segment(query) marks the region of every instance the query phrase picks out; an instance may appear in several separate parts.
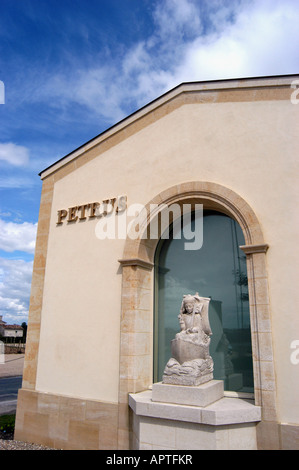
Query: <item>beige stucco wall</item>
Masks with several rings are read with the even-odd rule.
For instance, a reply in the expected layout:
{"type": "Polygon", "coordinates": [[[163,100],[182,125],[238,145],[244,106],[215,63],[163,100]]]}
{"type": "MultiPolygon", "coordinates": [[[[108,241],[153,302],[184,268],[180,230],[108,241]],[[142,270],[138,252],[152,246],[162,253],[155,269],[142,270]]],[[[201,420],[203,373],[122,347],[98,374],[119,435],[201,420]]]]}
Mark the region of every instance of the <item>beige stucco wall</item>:
{"type": "Polygon", "coordinates": [[[290,342],[299,338],[298,295],[297,291],[298,267],[298,252],[296,245],[298,234],[296,168],[298,152],[298,107],[287,100],[269,101],[188,104],[180,107],[132,135],[55,183],[52,208],[46,267],[37,373],[36,390],[77,397],[114,402],[118,401],[121,274],[118,261],[123,254],[125,240],[98,240],[95,234],[96,219],[56,227],[56,210],[126,194],[129,205],[133,203],[145,204],[162,191],[176,184],[189,181],[211,181],[231,189],[247,201],[259,219],[266,243],[270,246],[267,256],[277,388],[279,421],[299,424],[299,399],[296,391],[299,387],[299,365],[293,365],[290,360],[290,342]]]}

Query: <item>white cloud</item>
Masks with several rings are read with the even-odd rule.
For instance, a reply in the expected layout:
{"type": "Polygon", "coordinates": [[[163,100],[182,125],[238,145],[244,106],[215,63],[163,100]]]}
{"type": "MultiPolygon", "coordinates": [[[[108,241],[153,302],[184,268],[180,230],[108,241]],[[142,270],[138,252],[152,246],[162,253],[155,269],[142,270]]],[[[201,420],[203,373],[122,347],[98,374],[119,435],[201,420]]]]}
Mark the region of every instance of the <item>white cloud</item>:
{"type": "Polygon", "coordinates": [[[297,46],[299,39],[299,4],[293,0],[216,0],[212,1],[178,0],[167,0],[157,3],[152,12],[154,27],[152,34],[125,50],[125,45],[120,45],[115,55],[106,47],[102,57],[100,52],[93,57],[86,58],[85,67],[78,63],[78,58],[70,59],[68,55],[66,70],[58,70],[53,77],[52,71],[35,89],[34,95],[30,95],[31,100],[44,101],[52,106],[65,110],[64,116],[73,116],[73,105],[80,105],[93,113],[89,117],[94,120],[96,116],[110,123],[116,122],[131,112],[182,82],[230,78],[297,73],[296,67],[299,61],[299,50],[297,46]]]}
{"type": "Polygon", "coordinates": [[[15,323],[20,324],[23,322],[28,322],[28,314],[31,282],[33,265],[32,261],[28,262],[21,260],[12,260],[0,258],[0,311],[4,321],[14,324],[15,323]]]}
{"type": "Polygon", "coordinates": [[[183,82],[243,77],[297,73],[296,67],[299,62],[299,51],[297,46],[299,39],[299,4],[291,0],[285,0],[284,2],[263,0],[225,2],[221,1],[207,2],[177,1],[168,0],[158,5],[155,15],[157,23],[157,29],[152,38],[142,49],[135,47],[139,57],[134,70],[135,76],[135,87],[130,90],[139,106],[183,82]],[[159,47],[158,36],[165,38],[159,47]],[[175,27],[170,30],[170,21],[175,27]],[[183,33],[189,30],[189,35],[183,33]]]}
{"type": "MultiPolygon", "coordinates": [[[[10,259],[0,258],[0,311],[6,322],[20,324],[28,321],[29,298],[33,265],[33,261],[26,261],[22,259],[10,259]]],[[[0,249],[7,252],[22,251],[30,254],[34,253],[37,224],[33,224],[28,222],[20,223],[6,222],[0,219],[0,249]]]]}
{"type": "Polygon", "coordinates": [[[10,164],[16,166],[23,166],[28,164],[29,160],[29,151],[26,147],[14,144],[14,143],[9,142],[7,143],[0,143],[0,160],[5,161],[10,164]]]}
{"type": "Polygon", "coordinates": [[[207,36],[197,38],[187,46],[184,61],[176,67],[175,74],[178,81],[186,81],[190,75],[196,80],[217,79],[295,73],[299,59],[299,55],[297,46],[299,38],[298,28],[299,16],[299,8],[292,2],[277,3],[264,1],[254,2],[239,11],[234,22],[225,22],[224,27],[222,23],[217,27],[222,30],[220,34],[216,31],[207,36]]]}
{"type": "Polygon", "coordinates": [[[156,33],[163,39],[169,40],[169,36],[173,36],[177,39],[182,37],[187,38],[193,36],[194,34],[199,35],[202,31],[202,20],[198,6],[190,0],[165,0],[164,2],[158,3],[153,13],[153,16],[157,26],[158,30],[156,33]]]}
{"type": "Polygon", "coordinates": [[[33,224],[28,222],[26,222],[19,224],[12,222],[6,222],[0,219],[0,249],[1,249],[7,252],[12,252],[17,250],[22,251],[33,254],[34,253],[37,225],[37,223],[33,224]]]}
{"type": "Polygon", "coordinates": [[[0,177],[0,189],[23,188],[27,188],[32,187],[35,183],[34,178],[24,177],[24,175],[19,175],[21,176],[14,176],[0,177]]]}

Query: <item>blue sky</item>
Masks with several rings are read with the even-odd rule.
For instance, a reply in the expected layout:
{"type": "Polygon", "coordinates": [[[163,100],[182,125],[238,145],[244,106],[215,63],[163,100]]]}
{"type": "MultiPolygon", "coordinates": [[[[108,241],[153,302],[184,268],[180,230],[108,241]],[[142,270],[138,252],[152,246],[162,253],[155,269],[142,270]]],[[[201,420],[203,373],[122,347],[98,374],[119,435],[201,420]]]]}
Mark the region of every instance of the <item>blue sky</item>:
{"type": "Polygon", "coordinates": [[[134,111],[182,82],[298,73],[299,59],[299,4],[296,0],[48,0],[0,0],[0,79],[4,86],[5,93],[0,105],[0,313],[8,323],[21,323],[28,320],[30,288],[41,187],[39,172],[134,111]]]}

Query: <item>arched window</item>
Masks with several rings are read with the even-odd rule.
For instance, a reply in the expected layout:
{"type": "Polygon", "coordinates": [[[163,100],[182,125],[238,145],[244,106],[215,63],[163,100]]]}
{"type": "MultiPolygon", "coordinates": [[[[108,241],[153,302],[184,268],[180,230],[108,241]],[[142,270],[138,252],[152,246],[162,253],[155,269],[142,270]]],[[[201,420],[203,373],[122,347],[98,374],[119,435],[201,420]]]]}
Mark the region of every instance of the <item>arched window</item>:
{"type": "MultiPolygon", "coordinates": [[[[209,319],[213,334],[211,338],[210,353],[214,362],[214,379],[224,380],[224,388],[228,391],[247,392],[252,393],[254,388],[249,307],[246,262],[245,256],[238,246],[245,244],[242,231],[238,223],[223,213],[208,210],[203,212],[203,246],[198,250],[184,250],[185,237],[173,238],[170,233],[169,239],[160,240],[156,250],[155,261],[155,314],[154,337],[154,382],[161,381],[164,368],[171,355],[171,341],[179,330],[178,316],[183,294],[189,293],[211,298],[209,310],[209,319]]],[[[191,222],[191,230],[193,231],[194,218],[191,222]]]]}

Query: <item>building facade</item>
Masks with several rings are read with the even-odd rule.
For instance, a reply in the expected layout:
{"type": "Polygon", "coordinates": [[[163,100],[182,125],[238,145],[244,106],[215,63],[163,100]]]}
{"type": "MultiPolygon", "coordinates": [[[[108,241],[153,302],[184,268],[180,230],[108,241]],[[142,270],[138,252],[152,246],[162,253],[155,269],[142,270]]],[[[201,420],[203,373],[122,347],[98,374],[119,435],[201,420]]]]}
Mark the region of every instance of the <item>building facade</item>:
{"type": "Polygon", "coordinates": [[[23,328],[18,325],[6,325],[1,327],[0,328],[0,334],[4,337],[16,338],[20,338],[23,337],[23,328]]]}
{"type": "MultiPolygon", "coordinates": [[[[107,449],[158,448],[154,441],[141,442],[139,432],[149,424],[150,417],[134,420],[138,407],[129,406],[130,397],[140,397],[160,380],[168,353],[168,344],[178,326],[179,300],[183,294],[198,292],[211,299],[210,317],[213,332],[212,343],[215,379],[223,381],[226,400],[233,399],[237,407],[249,400],[253,407],[250,416],[207,424],[180,417],[180,405],[171,417],[156,416],[152,425],[160,431],[166,423],[177,427],[175,440],[183,430],[191,436],[184,448],[204,448],[204,438],[192,437],[214,432],[220,447],[247,426],[258,449],[278,449],[299,448],[298,353],[299,336],[298,297],[297,211],[298,195],[298,113],[296,83],[298,75],[181,84],[41,172],[42,190],[33,273],[23,382],[18,399],[15,438],[66,449],[107,449]],[[202,209],[203,245],[185,248],[175,236],[164,237],[161,227],[156,231],[155,221],[173,207],[182,211],[186,205],[192,213],[202,209]],[[90,326],[87,339],[82,336],[82,320],[90,326]]],[[[175,216],[164,228],[174,233],[175,216]]],[[[180,448],[182,441],[166,444],[164,448],[180,448]]],[[[194,233],[195,219],[190,218],[189,233],[194,233]]]]}
{"type": "Polygon", "coordinates": [[[23,337],[23,332],[24,332],[23,328],[19,325],[13,324],[12,325],[8,324],[2,320],[2,315],[0,315],[0,336],[4,337],[17,338],[23,337]]]}

